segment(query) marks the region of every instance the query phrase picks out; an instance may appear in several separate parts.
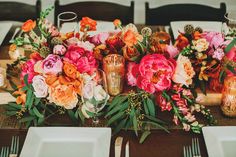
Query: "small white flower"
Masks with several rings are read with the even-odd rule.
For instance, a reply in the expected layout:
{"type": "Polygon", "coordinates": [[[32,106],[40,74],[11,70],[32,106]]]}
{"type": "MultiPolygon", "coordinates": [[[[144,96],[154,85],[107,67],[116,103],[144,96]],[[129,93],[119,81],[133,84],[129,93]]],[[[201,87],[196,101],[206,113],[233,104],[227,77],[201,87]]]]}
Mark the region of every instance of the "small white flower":
{"type": "Polygon", "coordinates": [[[45,81],[45,78],[44,77],[40,75],[36,75],[36,77],[35,75],[32,81],[32,85],[34,89],[35,92],[34,93],[37,98],[43,98],[47,96],[48,94],[48,87],[45,81]]]}
{"type": "Polygon", "coordinates": [[[93,51],[93,48],[96,46],[88,41],[82,42],[84,41],[78,41],[77,43],[77,47],[78,46],[85,49],[85,50],[89,51],[93,51]]]}
{"type": "Polygon", "coordinates": [[[87,81],[83,87],[82,92],[83,97],[86,99],[92,99],[94,95],[94,91],[95,83],[94,81],[88,81],[88,83],[87,81]]]}
{"type": "Polygon", "coordinates": [[[97,85],[99,86],[95,86],[94,91],[94,97],[96,101],[102,101],[106,99],[106,100],[109,99],[109,96],[106,91],[105,91],[101,85],[97,85]]]}

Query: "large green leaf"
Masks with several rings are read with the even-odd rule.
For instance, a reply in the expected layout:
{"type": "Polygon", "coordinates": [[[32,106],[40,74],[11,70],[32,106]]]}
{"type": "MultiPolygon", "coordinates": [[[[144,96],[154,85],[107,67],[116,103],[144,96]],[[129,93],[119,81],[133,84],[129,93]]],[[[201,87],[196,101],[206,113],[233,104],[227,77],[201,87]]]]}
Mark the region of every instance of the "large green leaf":
{"type": "Polygon", "coordinates": [[[22,106],[17,104],[14,102],[9,102],[8,105],[9,106],[13,107],[19,110],[23,107],[22,106]]]}
{"type": "Polygon", "coordinates": [[[138,136],[138,123],[136,115],[136,113],[133,117],[133,128],[135,132],[136,136],[138,136]]]}
{"type": "Polygon", "coordinates": [[[146,98],[143,102],[144,110],[146,115],[150,115],[149,111],[147,105],[148,107],[147,103],[146,98]]]}
{"type": "Polygon", "coordinates": [[[19,120],[20,124],[21,123],[32,121],[37,118],[34,116],[28,116],[30,117],[25,117],[19,120]]]}
{"type": "Polygon", "coordinates": [[[146,119],[147,117],[148,119],[160,124],[166,125],[167,123],[161,120],[151,116],[145,115],[146,119]]]}
{"type": "Polygon", "coordinates": [[[125,117],[125,113],[121,112],[118,112],[118,113],[110,118],[107,123],[107,126],[109,126],[117,120],[125,117]]]}
{"type": "Polygon", "coordinates": [[[25,104],[26,108],[31,109],[32,104],[30,104],[34,102],[31,100],[33,96],[33,92],[31,90],[27,90],[26,97],[26,103],[25,104]]]}
{"type": "Polygon", "coordinates": [[[17,111],[7,111],[4,113],[8,116],[11,116],[16,115],[17,111]]]}
{"type": "Polygon", "coordinates": [[[119,111],[122,112],[128,108],[128,102],[123,103],[125,104],[117,104],[117,106],[115,107],[106,114],[105,118],[106,118],[111,115],[119,111]]]}
{"type": "Polygon", "coordinates": [[[116,106],[116,105],[121,104],[128,99],[128,96],[126,95],[119,95],[115,97],[112,101],[108,108],[108,110],[110,110],[116,106]]]}
{"type": "Polygon", "coordinates": [[[158,128],[159,128],[169,133],[169,130],[168,132],[167,128],[164,127],[158,123],[157,123],[150,121],[143,121],[143,123],[155,126],[158,128]]]}
{"type": "Polygon", "coordinates": [[[25,85],[28,86],[29,86],[28,79],[28,74],[26,74],[23,79],[25,85]]]}
{"type": "Polygon", "coordinates": [[[67,110],[67,112],[69,116],[74,123],[78,123],[78,118],[77,120],[74,112],[72,109],[68,109],[70,110],[67,110]]]}
{"type": "Polygon", "coordinates": [[[129,118],[124,118],[126,119],[121,120],[119,123],[115,128],[113,133],[116,134],[123,128],[124,128],[126,123],[128,119],[129,118]]]}
{"type": "Polygon", "coordinates": [[[33,111],[37,117],[42,118],[44,118],[44,115],[38,111],[39,110],[35,107],[34,106],[33,111]]]}
{"type": "Polygon", "coordinates": [[[225,52],[228,53],[236,44],[236,38],[235,38],[230,42],[230,45],[229,43],[225,49],[225,52]]]}
{"type": "Polygon", "coordinates": [[[147,130],[143,132],[141,137],[139,141],[139,143],[141,143],[142,144],[145,140],[151,133],[149,130],[147,130]]]}
{"type": "Polygon", "coordinates": [[[152,99],[148,98],[146,99],[147,103],[146,102],[148,110],[151,116],[155,116],[156,115],[155,108],[155,104],[154,104],[152,99]]]}

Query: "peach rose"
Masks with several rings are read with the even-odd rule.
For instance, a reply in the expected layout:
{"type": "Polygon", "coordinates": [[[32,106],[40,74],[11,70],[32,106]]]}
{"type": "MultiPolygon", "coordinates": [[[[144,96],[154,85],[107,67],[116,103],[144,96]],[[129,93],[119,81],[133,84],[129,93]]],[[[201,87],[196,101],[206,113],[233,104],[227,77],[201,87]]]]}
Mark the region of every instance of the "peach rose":
{"type": "Polygon", "coordinates": [[[200,39],[192,41],[193,45],[193,48],[198,52],[206,51],[208,49],[209,45],[209,44],[206,39],[202,38],[200,38],[200,39]]]}
{"type": "Polygon", "coordinates": [[[131,24],[128,25],[124,28],[122,33],[123,37],[123,41],[126,45],[130,47],[136,45],[140,40],[140,43],[143,39],[142,35],[139,34],[135,25],[131,24]]]}
{"type": "Polygon", "coordinates": [[[80,74],[77,70],[77,67],[73,64],[67,63],[69,62],[64,61],[63,68],[64,72],[66,75],[67,76],[73,79],[75,79],[79,78],[80,74]]]}
{"type": "Polygon", "coordinates": [[[61,106],[67,109],[72,109],[77,106],[78,101],[77,94],[72,85],[63,85],[58,82],[60,81],[56,81],[52,86],[49,86],[49,95],[48,99],[49,101],[54,103],[59,106],[61,106]]]}
{"type": "Polygon", "coordinates": [[[36,21],[34,21],[30,19],[28,20],[23,24],[21,28],[23,32],[28,32],[35,28],[36,24],[36,21]]]}
{"type": "Polygon", "coordinates": [[[192,79],[195,74],[195,72],[189,59],[186,57],[182,55],[179,55],[178,59],[177,60],[177,64],[174,74],[172,78],[172,80],[176,83],[185,84],[183,85],[190,86],[188,85],[192,84],[192,79]]]}

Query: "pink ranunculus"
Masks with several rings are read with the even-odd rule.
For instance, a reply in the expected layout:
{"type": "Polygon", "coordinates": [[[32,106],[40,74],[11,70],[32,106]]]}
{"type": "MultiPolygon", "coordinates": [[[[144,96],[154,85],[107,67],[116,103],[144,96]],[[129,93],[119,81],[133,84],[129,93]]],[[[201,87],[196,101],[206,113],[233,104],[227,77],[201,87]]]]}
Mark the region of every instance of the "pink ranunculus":
{"type": "Polygon", "coordinates": [[[129,85],[134,86],[138,85],[137,84],[137,78],[139,74],[139,65],[133,62],[130,62],[128,65],[127,80],[129,85]]]}
{"type": "Polygon", "coordinates": [[[158,94],[156,97],[156,101],[159,106],[160,106],[162,111],[167,111],[165,110],[169,111],[173,108],[172,107],[171,103],[166,101],[166,99],[161,95],[163,94],[158,94]]]}
{"type": "Polygon", "coordinates": [[[170,58],[173,58],[179,54],[179,51],[175,46],[171,45],[167,45],[166,48],[166,52],[168,52],[170,56],[170,58]]]}
{"type": "Polygon", "coordinates": [[[109,33],[107,32],[104,32],[100,33],[96,35],[93,36],[90,41],[94,44],[96,45],[105,44],[106,41],[109,36],[109,33]]]}
{"type": "Polygon", "coordinates": [[[34,70],[34,66],[36,62],[32,59],[29,60],[25,63],[24,63],[21,68],[22,72],[21,70],[21,75],[20,77],[23,82],[23,80],[25,75],[28,74],[28,83],[32,83],[32,81],[33,77],[37,74],[34,70]]]}
{"type": "Polygon", "coordinates": [[[42,63],[43,71],[46,74],[57,74],[61,72],[62,72],[63,62],[62,64],[61,58],[57,55],[49,54],[51,55],[46,56],[48,57],[44,59],[42,63]]]}
{"type": "Polygon", "coordinates": [[[215,47],[213,48],[218,48],[224,41],[224,36],[223,34],[218,32],[211,31],[209,32],[204,32],[202,35],[202,37],[206,39],[209,43],[211,45],[208,45],[212,48],[215,47]]]}
{"type": "Polygon", "coordinates": [[[85,73],[92,74],[96,69],[98,65],[92,51],[88,51],[78,46],[72,46],[74,45],[70,46],[69,47],[65,55],[64,61],[65,60],[77,66],[77,70],[81,73],[85,73]]]}
{"type": "Polygon", "coordinates": [[[139,88],[144,90],[149,93],[153,94],[155,91],[155,86],[148,80],[147,79],[140,76],[139,76],[137,80],[137,85],[139,88]]]}
{"type": "Polygon", "coordinates": [[[160,54],[154,54],[150,55],[146,55],[145,57],[143,57],[139,65],[139,69],[141,77],[141,78],[145,78],[148,82],[150,84],[154,86],[155,87],[155,91],[161,91],[167,89],[171,86],[171,80],[172,76],[174,73],[176,65],[176,62],[172,59],[168,59],[164,56],[160,54]]]}

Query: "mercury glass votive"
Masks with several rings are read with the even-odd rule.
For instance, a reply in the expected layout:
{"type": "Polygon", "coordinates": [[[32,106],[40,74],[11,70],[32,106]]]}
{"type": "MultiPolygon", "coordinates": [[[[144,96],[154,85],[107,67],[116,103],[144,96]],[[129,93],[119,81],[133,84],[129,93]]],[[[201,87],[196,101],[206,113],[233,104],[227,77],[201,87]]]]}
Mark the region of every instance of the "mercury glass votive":
{"type": "Polygon", "coordinates": [[[111,54],[107,56],[103,59],[103,69],[106,75],[107,81],[108,93],[113,96],[117,95],[121,93],[123,89],[123,87],[125,76],[125,61],[124,57],[118,54],[111,54]]]}
{"type": "Polygon", "coordinates": [[[221,109],[224,115],[231,117],[236,117],[236,76],[230,76],[225,79],[222,93],[222,100],[221,109]]]}

